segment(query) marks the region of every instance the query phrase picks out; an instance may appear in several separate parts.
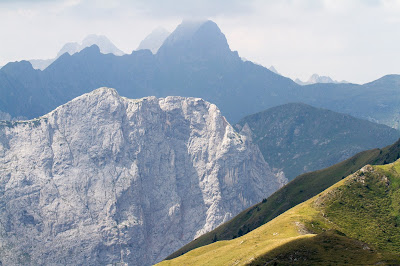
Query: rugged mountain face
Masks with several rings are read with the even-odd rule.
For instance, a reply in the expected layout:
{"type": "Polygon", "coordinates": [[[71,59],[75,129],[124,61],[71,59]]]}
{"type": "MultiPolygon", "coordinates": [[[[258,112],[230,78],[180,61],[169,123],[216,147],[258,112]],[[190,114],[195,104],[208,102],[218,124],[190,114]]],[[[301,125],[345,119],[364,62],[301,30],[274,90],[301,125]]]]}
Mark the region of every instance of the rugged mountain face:
{"type": "Polygon", "coordinates": [[[272,173],[257,147],[245,137],[236,133],[221,114],[216,106],[198,98],[169,97],[165,98],[149,97],[137,100],[120,97],[114,89],[103,88],[77,98],[46,115],[35,120],[14,122],[2,122],[0,130],[0,257],[3,265],[21,264],[26,265],[105,265],[109,263],[127,262],[131,265],[147,265],[159,261],[181,246],[229,219],[242,210],[274,192],[285,182],[283,177],[278,178],[272,173]]]}
{"type": "Polygon", "coordinates": [[[328,167],[344,160],[364,150],[384,147],[396,141],[400,136],[399,131],[389,127],[353,117],[349,115],[334,112],[329,110],[317,108],[302,103],[291,103],[272,108],[246,117],[239,122],[237,128],[247,125],[251,131],[254,143],[258,144],[265,159],[273,168],[281,169],[290,180],[303,173],[328,167]]]}

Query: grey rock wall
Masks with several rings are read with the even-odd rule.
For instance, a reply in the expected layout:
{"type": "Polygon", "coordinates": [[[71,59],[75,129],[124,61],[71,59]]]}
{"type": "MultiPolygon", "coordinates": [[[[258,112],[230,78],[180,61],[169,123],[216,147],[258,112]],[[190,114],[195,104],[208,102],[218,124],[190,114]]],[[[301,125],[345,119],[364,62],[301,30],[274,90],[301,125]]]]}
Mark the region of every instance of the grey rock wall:
{"type": "Polygon", "coordinates": [[[102,88],[77,98],[42,117],[30,121],[0,122],[0,259],[3,265],[104,265],[112,263],[126,263],[130,265],[148,265],[159,261],[188,242],[226,221],[242,210],[268,196],[275,191],[285,182],[285,178],[274,176],[258,149],[244,136],[240,135],[229,125],[216,106],[198,98],[169,97],[163,98],[150,97],[134,100],[120,97],[114,89],[102,88]]]}

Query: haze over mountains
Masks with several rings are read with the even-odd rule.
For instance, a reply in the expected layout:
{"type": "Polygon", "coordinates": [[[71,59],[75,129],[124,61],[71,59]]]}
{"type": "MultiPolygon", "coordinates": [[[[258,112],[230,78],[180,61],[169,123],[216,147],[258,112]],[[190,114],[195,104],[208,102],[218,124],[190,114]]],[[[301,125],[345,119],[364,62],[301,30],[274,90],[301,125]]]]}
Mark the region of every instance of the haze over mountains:
{"type": "Polygon", "coordinates": [[[5,96],[0,103],[0,110],[13,116],[24,116],[30,118],[40,116],[73,98],[101,86],[115,87],[121,95],[133,98],[138,98],[153,95],[160,97],[175,95],[199,97],[216,104],[229,121],[235,122],[245,116],[271,107],[290,102],[302,102],[385,124],[395,128],[399,128],[400,96],[397,92],[400,86],[400,77],[396,75],[386,76],[377,81],[362,85],[348,84],[315,84],[307,86],[300,86],[291,80],[276,74],[265,68],[247,61],[243,63],[237,52],[231,51],[225,37],[213,21],[204,22],[184,22],[168,37],[155,55],[145,50],[134,51],[131,55],[115,56],[111,54],[103,55],[97,47],[89,47],[71,56],[66,54],[62,56],[44,71],[35,71],[28,62],[9,63],[0,70],[0,84],[5,84],[1,89],[0,94],[5,96]],[[10,102],[19,102],[19,105],[11,105],[10,102]]]}
{"type": "Polygon", "coordinates": [[[308,80],[304,82],[297,78],[296,80],[295,78],[295,82],[300,85],[307,85],[319,83],[350,83],[346,81],[338,81],[334,80],[328,76],[321,76],[317,74],[313,74],[308,80]]]}
{"type": "Polygon", "coordinates": [[[106,54],[111,53],[118,56],[125,54],[115,46],[106,36],[92,34],[85,37],[81,43],[73,42],[68,43],[63,46],[54,59],[33,59],[29,61],[34,69],[38,69],[43,70],[51,64],[57,59],[65,53],[72,55],[79,52],[85,48],[89,47],[96,44],[99,48],[101,53],[106,54]]]}
{"type": "Polygon", "coordinates": [[[272,108],[243,118],[236,126],[239,130],[246,126],[251,132],[252,139],[259,147],[265,159],[271,166],[284,172],[286,177],[290,180],[303,173],[328,167],[346,159],[359,152],[374,148],[382,148],[394,142],[400,138],[400,132],[387,126],[355,118],[351,116],[313,107],[305,104],[297,103],[291,103],[272,108]]]}
{"type": "Polygon", "coordinates": [[[161,27],[158,27],[149,34],[146,38],[142,40],[137,49],[138,50],[148,49],[149,50],[154,54],[156,54],[158,50],[162,45],[165,40],[170,34],[167,30],[161,27]]]}

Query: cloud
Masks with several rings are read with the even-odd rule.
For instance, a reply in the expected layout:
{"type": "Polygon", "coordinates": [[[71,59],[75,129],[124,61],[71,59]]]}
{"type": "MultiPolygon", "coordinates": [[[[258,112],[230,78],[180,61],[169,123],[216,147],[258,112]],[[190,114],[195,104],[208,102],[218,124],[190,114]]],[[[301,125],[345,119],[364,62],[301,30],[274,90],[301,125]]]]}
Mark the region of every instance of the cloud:
{"type": "Polygon", "coordinates": [[[115,0],[113,1],[101,0],[22,0],[0,0],[0,7],[6,5],[16,7],[22,6],[26,7],[45,3],[49,3],[68,6],[69,3],[73,3],[73,6],[78,6],[88,9],[89,5],[93,12],[105,9],[111,11],[114,9],[123,8],[136,11],[149,16],[168,17],[210,17],[219,15],[240,14],[252,11],[252,3],[257,0],[249,0],[245,1],[239,0],[184,0],[115,0]]]}
{"type": "Polygon", "coordinates": [[[79,6],[86,7],[90,6],[94,10],[108,9],[110,12],[114,9],[124,9],[140,13],[143,15],[151,16],[160,18],[177,17],[183,18],[190,17],[211,17],[219,15],[242,14],[252,11],[253,6],[252,4],[256,0],[249,0],[245,1],[239,0],[221,0],[217,1],[213,0],[165,0],[161,1],[157,0],[117,0],[113,1],[99,0],[82,0],[79,6]]]}
{"type": "Polygon", "coordinates": [[[192,17],[209,17],[224,14],[242,14],[251,11],[253,0],[241,1],[243,0],[194,0],[190,1],[184,0],[166,0],[162,1],[154,0],[136,0],[131,2],[135,7],[150,15],[167,16],[192,17]]]}
{"type": "Polygon", "coordinates": [[[0,6],[5,5],[16,5],[25,4],[23,5],[30,4],[40,4],[44,2],[62,2],[63,0],[58,1],[58,0],[24,0],[0,0],[0,6]]]}

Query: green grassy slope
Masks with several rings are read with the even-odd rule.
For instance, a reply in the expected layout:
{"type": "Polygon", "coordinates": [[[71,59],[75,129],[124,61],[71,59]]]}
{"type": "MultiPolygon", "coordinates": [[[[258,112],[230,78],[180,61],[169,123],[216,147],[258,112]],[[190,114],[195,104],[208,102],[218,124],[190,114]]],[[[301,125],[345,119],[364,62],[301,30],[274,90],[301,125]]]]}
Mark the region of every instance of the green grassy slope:
{"type": "Polygon", "coordinates": [[[400,264],[400,160],[394,163],[382,166],[367,166],[337,183],[321,193],[289,210],[266,224],[243,236],[229,241],[221,241],[196,249],[173,260],[161,262],[161,265],[222,265],[239,264],[264,265],[269,263],[286,264],[292,263],[310,265],[325,263],[336,264],[400,264]]]}
{"type": "Polygon", "coordinates": [[[400,140],[395,143],[381,150],[377,149],[361,152],[349,159],[325,169],[305,174],[299,176],[265,200],[245,210],[229,221],[223,224],[212,231],[201,236],[167,257],[167,259],[171,259],[181,255],[193,249],[221,240],[230,240],[251,231],[268,222],[298,204],[307,200],[321,192],[342,179],[346,176],[353,173],[362,167],[367,164],[384,164],[393,162],[399,157],[400,149],[400,140]]]}
{"type": "Polygon", "coordinates": [[[325,168],[349,158],[359,152],[375,148],[382,148],[396,141],[400,136],[400,132],[392,128],[348,115],[310,106],[302,103],[290,103],[268,109],[264,111],[243,118],[236,127],[240,128],[247,124],[251,130],[253,140],[259,147],[265,159],[272,168],[282,169],[286,176],[290,180],[303,173],[325,168]]]}

